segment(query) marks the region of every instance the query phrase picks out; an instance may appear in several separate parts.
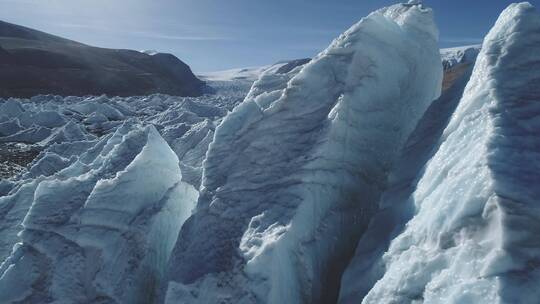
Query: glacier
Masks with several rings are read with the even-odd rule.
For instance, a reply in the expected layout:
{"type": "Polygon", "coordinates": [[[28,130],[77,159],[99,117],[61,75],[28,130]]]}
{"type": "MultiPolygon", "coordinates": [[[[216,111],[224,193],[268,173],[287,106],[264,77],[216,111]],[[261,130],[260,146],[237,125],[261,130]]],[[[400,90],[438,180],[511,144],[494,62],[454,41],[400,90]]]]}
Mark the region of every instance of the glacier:
{"type": "Polygon", "coordinates": [[[529,3],[512,4],[502,13],[482,44],[438,50],[438,32],[431,9],[416,0],[376,10],[354,25],[314,58],[282,62],[268,66],[209,73],[204,76],[214,92],[200,97],[179,97],[160,94],[130,97],[41,95],[26,99],[0,99],[0,303],[194,303],[475,303],[538,303],[540,213],[536,204],[540,196],[540,105],[540,16],[529,3]]]}
{"type": "Polygon", "coordinates": [[[455,65],[445,73],[445,78],[456,73],[460,74],[448,89],[443,91],[442,95],[430,105],[405,144],[389,175],[387,185],[380,199],[377,212],[370,221],[369,227],[358,243],[355,256],[350,262],[342,276],[339,303],[357,303],[361,300],[384,273],[384,267],[381,262],[381,256],[387,249],[390,241],[412,216],[414,212],[413,204],[409,198],[416,188],[419,176],[423,171],[426,164],[433,156],[440,145],[443,132],[457,106],[471,75],[473,67],[469,62],[465,66],[455,65]]]}
{"type": "Polygon", "coordinates": [[[219,94],[197,98],[185,98],[157,94],[143,97],[111,98],[104,96],[84,97],[37,96],[30,99],[10,99],[0,102],[0,107],[11,114],[0,118],[17,126],[13,134],[31,134],[34,129],[47,130],[46,137],[28,136],[13,143],[8,134],[0,134],[0,138],[12,145],[7,156],[17,159],[25,147],[37,150],[38,156],[28,164],[28,168],[0,182],[0,303],[42,303],[46,301],[61,303],[147,303],[153,299],[165,271],[165,267],[183,222],[189,217],[197,199],[202,161],[216,125],[228,111],[226,107],[236,102],[237,97],[219,94]]]}
{"type": "Polygon", "coordinates": [[[322,303],[336,299],[339,288],[339,276],[374,210],[396,156],[429,104],[441,94],[442,65],[437,44],[438,32],[433,22],[432,10],[421,5],[404,5],[400,4],[376,11],[352,27],[309,63],[284,75],[263,75],[254,85],[247,98],[230,113],[217,128],[204,162],[200,197],[194,214],[183,226],[169,264],[165,299],[167,303],[322,303]]]}
{"type": "MultiPolygon", "coordinates": [[[[538,118],[539,114],[540,80],[536,74],[540,61],[540,16],[529,3],[511,4],[502,14],[485,39],[471,75],[462,95],[457,97],[458,105],[448,124],[439,136],[427,135],[436,138],[435,153],[419,172],[419,177],[412,192],[406,182],[416,183],[414,174],[408,178],[402,174],[407,170],[398,170],[395,185],[385,195],[381,203],[387,208],[370,227],[371,239],[367,237],[360,242],[355,258],[344,275],[341,303],[537,303],[540,298],[537,285],[540,273],[537,268],[539,249],[537,240],[539,215],[536,204],[540,195],[538,184],[540,180],[539,129],[538,118]],[[380,244],[372,244],[381,233],[393,238],[387,250],[380,244]],[[384,222],[397,224],[393,227],[384,227],[384,222]],[[375,285],[371,288],[365,279],[371,276],[369,282],[375,285]]],[[[403,163],[407,166],[408,153],[404,152],[403,163]]],[[[422,150],[421,145],[411,149],[422,150]]]]}
{"type": "Polygon", "coordinates": [[[0,303],[42,303],[44,298],[51,302],[68,303],[94,302],[113,303],[148,303],[159,281],[183,221],[190,215],[198,194],[194,187],[181,181],[181,175],[177,157],[153,126],[142,127],[126,123],[113,134],[98,141],[69,166],[50,176],[35,180],[28,186],[33,192],[19,190],[15,195],[25,196],[31,203],[22,223],[23,229],[17,234],[20,239],[14,247],[13,251],[0,267],[0,303]]]}
{"type": "MultiPolygon", "coordinates": [[[[79,97],[65,97],[46,95],[36,96],[30,99],[16,99],[0,100],[0,108],[10,115],[0,115],[0,160],[3,155],[1,150],[5,145],[24,144],[35,153],[47,153],[48,149],[57,149],[53,146],[71,142],[92,141],[105,135],[113,133],[125,122],[131,120],[154,125],[177,154],[186,173],[182,176],[197,188],[202,174],[202,162],[216,126],[232,107],[240,102],[238,96],[227,91],[198,98],[177,97],[158,94],[146,96],[124,98],[101,96],[79,97]]],[[[18,158],[15,153],[6,158],[18,158]]],[[[22,164],[31,169],[34,164],[22,164]]],[[[82,151],[78,151],[75,156],[81,155],[82,151]]],[[[2,171],[1,175],[11,175],[2,171]]]]}

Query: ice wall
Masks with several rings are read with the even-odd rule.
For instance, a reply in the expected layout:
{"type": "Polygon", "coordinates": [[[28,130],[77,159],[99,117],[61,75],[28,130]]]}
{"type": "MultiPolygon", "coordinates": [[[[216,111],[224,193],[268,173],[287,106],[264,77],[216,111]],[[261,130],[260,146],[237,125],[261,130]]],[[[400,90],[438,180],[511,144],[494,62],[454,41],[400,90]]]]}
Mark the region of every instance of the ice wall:
{"type": "MultiPolygon", "coordinates": [[[[540,248],[538,241],[540,230],[540,214],[538,208],[540,173],[540,123],[540,79],[537,74],[540,67],[540,16],[529,3],[511,4],[501,15],[495,25],[485,39],[470,80],[451,120],[443,133],[440,148],[429,161],[413,193],[409,198],[414,215],[390,245],[383,257],[383,274],[364,299],[342,297],[344,303],[461,303],[537,303],[540,296],[537,286],[540,278],[539,264],[540,248]]],[[[363,271],[356,271],[357,280],[362,281],[363,271]]],[[[345,276],[348,282],[351,278],[351,274],[345,276]]]]}
{"type": "Polygon", "coordinates": [[[262,77],[242,104],[226,117],[216,132],[205,161],[201,193],[196,212],[183,226],[168,271],[171,282],[166,288],[166,303],[321,303],[336,300],[341,273],[353,252],[357,241],[377,207],[377,201],[386,184],[387,175],[405,141],[432,100],[437,99],[441,89],[442,68],[437,42],[437,32],[430,9],[414,3],[391,6],[372,13],[335,40],[328,48],[300,70],[294,70],[283,76],[262,77]]]}
{"type": "MultiPolygon", "coordinates": [[[[382,257],[392,239],[399,233],[414,214],[414,202],[411,197],[416,188],[419,179],[423,174],[426,164],[437,151],[444,138],[443,133],[463,94],[465,88],[470,78],[473,66],[468,64],[462,73],[440,97],[431,104],[407,141],[388,178],[388,186],[385,190],[379,202],[379,209],[374,217],[370,221],[369,228],[362,236],[358,244],[355,255],[347,267],[341,279],[339,303],[359,303],[372,287],[383,275],[385,270],[382,257]]],[[[462,71],[463,67],[458,65],[454,68],[462,71]]]]}

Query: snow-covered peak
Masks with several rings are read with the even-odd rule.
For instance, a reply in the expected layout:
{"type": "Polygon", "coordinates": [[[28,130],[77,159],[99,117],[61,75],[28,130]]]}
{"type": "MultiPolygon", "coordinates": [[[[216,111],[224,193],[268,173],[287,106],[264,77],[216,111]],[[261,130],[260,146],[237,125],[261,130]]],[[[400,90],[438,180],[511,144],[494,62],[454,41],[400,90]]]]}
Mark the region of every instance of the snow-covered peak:
{"type": "Polygon", "coordinates": [[[210,81],[244,81],[255,82],[263,73],[270,74],[268,73],[279,74],[285,73],[296,67],[309,62],[309,59],[297,59],[295,60],[289,60],[283,61],[270,65],[250,67],[232,69],[220,71],[201,73],[197,76],[202,79],[210,81]]]}
{"type": "Polygon", "coordinates": [[[201,73],[197,75],[199,77],[204,80],[215,81],[227,81],[240,80],[253,81],[257,80],[260,75],[265,71],[269,69],[273,65],[269,65],[265,66],[260,66],[252,67],[238,68],[220,71],[201,73]]]}
{"type": "Polygon", "coordinates": [[[468,46],[464,46],[448,48],[441,49],[441,57],[445,71],[460,64],[474,64],[475,61],[481,48],[481,45],[470,45],[468,46]]]}

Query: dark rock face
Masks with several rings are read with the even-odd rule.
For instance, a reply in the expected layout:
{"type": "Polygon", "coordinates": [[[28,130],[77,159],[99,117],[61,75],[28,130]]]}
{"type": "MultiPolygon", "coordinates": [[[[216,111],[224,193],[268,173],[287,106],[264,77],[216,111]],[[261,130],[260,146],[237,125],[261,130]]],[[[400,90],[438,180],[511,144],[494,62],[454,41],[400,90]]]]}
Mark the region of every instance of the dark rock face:
{"type": "Polygon", "coordinates": [[[106,94],[113,96],[122,96],[145,95],[156,93],[183,96],[200,96],[206,91],[206,85],[193,74],[189,66],[171,54],[148,55],[137,51],[97,48],[30,29],[0,21],[0,97],[29,97],[40,94],[71,95],[77,96],[106,94]]]}
{"type": "MultiPolygon", "coordinates": [[[[26,166],[33,161],[36,156],[40,153],[39,148],[35,146],[26,145],[21,143],[0,143],[0,180],[9,178],[23,171],[26,166]]],[[[2,196],[2,189],[2,185],[0,185],[0,196],[2,196]]]]}

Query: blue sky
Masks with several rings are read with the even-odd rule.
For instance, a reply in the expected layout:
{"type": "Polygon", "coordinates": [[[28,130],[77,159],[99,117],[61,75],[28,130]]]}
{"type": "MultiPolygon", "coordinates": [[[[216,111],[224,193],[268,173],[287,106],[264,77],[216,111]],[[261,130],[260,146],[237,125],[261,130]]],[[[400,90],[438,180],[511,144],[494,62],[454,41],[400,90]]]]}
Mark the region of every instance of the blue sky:
{"type": "MultiPolygon", "coordinates": [[[[92,45],[111,48],[150,49],[173,53],[188,64],[197,72],[219,70],[237,67],[265,65],[281,60],[313,56],[328,45],[335,37],[373,10],[397,2],[381,0],[193,0],[0,0],[0,19],[6,21],[34,28],[92,45]]],[[[424,3],[434,9],[441,36],[441,47],[480,43],[482,38],[493,24],[501,10],[514,1],[492,0],[425,0],[424,3]]],[[[540,0],[529,1],[537,7],[540,0]]]]}

